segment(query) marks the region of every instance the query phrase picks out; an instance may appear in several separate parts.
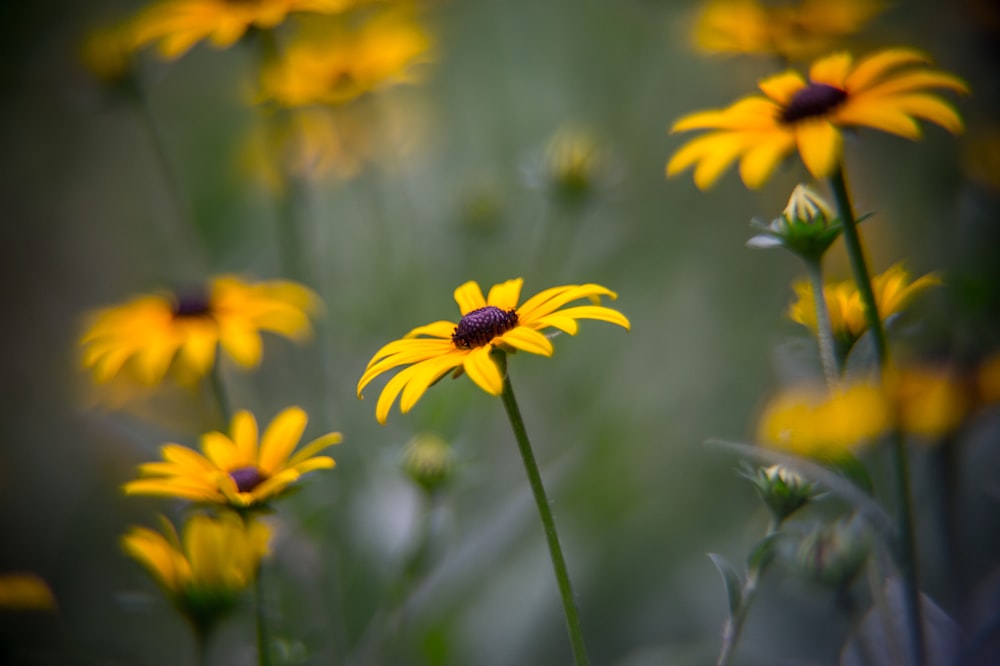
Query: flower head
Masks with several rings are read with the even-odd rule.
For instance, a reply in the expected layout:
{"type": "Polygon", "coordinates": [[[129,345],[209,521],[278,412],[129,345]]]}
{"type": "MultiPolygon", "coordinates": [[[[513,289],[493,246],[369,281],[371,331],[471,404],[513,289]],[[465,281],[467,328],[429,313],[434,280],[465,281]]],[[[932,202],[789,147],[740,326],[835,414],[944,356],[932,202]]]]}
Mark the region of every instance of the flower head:
{"type": "Polygon", "coordinates": [[[493,395],[501,395],[504,378],[490,354],[493,349],[520,350],[549,357],[554,351],[551,341],[540,331],[551,328],[573,335],[578,331],[578,319],[596,319],[616,324],[629,330],[629,320],[618,311],[595,304],[564,308],[568,303],[585,298],[599,303],[600,297],[617,298],[615,293],[597,284],[570,285],[546,289],[518,306],[523,279],[517,278],[493,286],[485,299],[479,284],[472,280],[456,288],[454,295],[462,316],[458,323],[443,320],[413,329],[401,339],[385,344],[372,358],[358,384],[357,391],[360,399],[363,389],[377,376],[398,366],[409,365],[386,384],[376,405],[376,416],[380,423],[385,422],[392,404],[401,393],[400,408],[402,413],[408,412],[430,385],[452,370],[464,371],[480,388],[493,395]]]}
{"type": "Polygon", "coordinates": [[[121,539],[124,550],[143,565],[183,613],[197,626],[208,626],[231,608],[239,592],[247,587],[255,578],[261,559],[269,554],[270,528],[256,520],[245,520],[232,513],[224,513],[217,518],[197,513],[189,519],[184,528],[182,541],[172,524],[164,519],[164,534],[142,527],[134,527],[121,539]]]}
{"type": "Polygon", "coordinates": [[[950,368],[928,365],[906,365],[887,369],[883,377],[883,384],[890,403],[895,412],[895,417],[901,429],[908,433],[931,439],[951,433],[959,427],[973,407],[973,398],[967,385],[950,368]]]}
{"type": "Polygon", "coordinates": [[[176,294],[169,293],[140,296],[124,304],[95,312],[81,340],[83,366],[92,369],[96,381],[102,384],[126,369],[142,383],[150,385],[160,383],[172,365],[180,380],[190,382],[204,375],[215,363],[217,345],[242,367],[253,367],[259,363],[262,353],[261,331],[269,331],[300,340],[311,332],[309,314],[318,308],[318,299],[310,290],[296,283],[284,281],[248,283],[233,276],[223,276],[212,279],[204,291],[176,294]]]}
{"type": "Polygon", "coordinates": [[[269,425],[258,442],[258,427],[254,416],[246,411],[240,411],[233,417],[229,434],[210,432],[201,437],[202,455],[180,444],[168,443],[162,447],[163,462],[146,463],[140,466],[140,478],[124,485],[126,494],[138,494],[177,497],[207,504],[223,504],[239,509],[260,507],[288,490],[303,475],[313,470],[334,468],[335,462],[331,457],[314,455],[342,440],[341,433],[328,433],[308,443],[292,456],[293,451],[301,438],[308,420],[307,414],[299,407],[289,407],[278,414],[269,425]]]}
{"type": "Polygon", "coordinates": [[[794,387],[779,394],[768,403],[758,425],[758,439],[764,445],[804,456],[834,461],[845,452],[857,450],[888,430],[892,424],[891,409],[880,386],[869,383],[852,383],[830,390],[810,385],[794,387]]]}
{"type": "Polygon", "coordinates": [[[699,15],[694,33],[695,45],[699,50],[711,53],[774,55],[791,59],[813,56],[833,46],[845,36],[858,32],[865,24],[882,10],[883,3],[873,0],[802,0],[798,2],[764,3],[755,0],[713,0],[706,3],[699,15]]]}
{"type": "Polygon", "coordinates": [[[227,48],[235,43],[252,27],[267,29],[275,28],[292,12],[334,13],[343,11],[359,3],[359,0],[163,0],[145,9],[136,16],[133,23],[133,39],[137,47],[156,42],[161,56],[170,60],[179,58],[198,42],[207,39],[217,48],[227,48]]]}
{"type": "Polygon", "coordinates": [[[431,44],[430,36],[415,20],[405,14],[391,12],[381,14],[363,24],[360,28],[323,24],[299,36],[280,57],[266,65],[261,75],[260,101],[271,101],[285,107],[299,107],[317,104],[343,104],[375,90],[396,84],[412,82],[416,77],[414,66],[427,60],[431,44]]]}
{"type": "Polygon", "coordinates": [[[770,466],[744,470],[741,475],[753,484],[777,522],[781,522],[814,499],[818,495],[815,485],[795,472],[781,465],[770,466]]]}
{"type": "MultiPolygon", "coordinates": [[[[839,344],[845,349],[849,349],[868,328],[862,300],[853,279],[824,285],[824,294],[830,317],[832,331],[839,344]]],[[[909,274],[902,265],[897,263],[881,274],[872,278],[872,287],[880,317],[883,321],[906,308],[915,297],[930,287],[941,284],[941,278],[935,274],[929,274],[912,281],[909,274]]],[[[817,323],[814,296],[808,280],[799,280],[792,285],[797,299],[789,308],[788,316],[794,321],[807,327],[815,333],[817,329],[817,323]]]]}
{"type": "Polygon", "coordinates": [[[930,91],[941,88],[966,93],[968,87],[957,77],[928,67],[928,58],[915,50],[899,48],[879,51],[855,63],[849,52],[835,53],[813,62],[807,79],[794,69],[769,77],[758,84],[765,96],[749,96],[722,110],[701,111],[684,116],[673,125],[672,131],[710,130],[678,149],[665,168],[668,178],[694,166],[694,181],[701,190],[710,187],[737,158],[741,177],[746,186],[754,189],[762,185],[785,156],[796,149],[810,172],[816,179],[831,175],[841,161],[843,128],[869,127],[914,140],[922,135],[917,119],[931,121],[956,134],[963,130],[962,120],[951,106],[930,91]]]}
{"type": "Polygon", "coordinates": [[[766,248],[782,246],[809,261],[819,260],[830,246],[839,236],[842,231],[841,222],[828,203],[817,193],[806,185],[800,184],[795,187],[781,216],[766,224],[753,219],[751,225],[761,232],[746,243],[751,247],[766,248]]]}

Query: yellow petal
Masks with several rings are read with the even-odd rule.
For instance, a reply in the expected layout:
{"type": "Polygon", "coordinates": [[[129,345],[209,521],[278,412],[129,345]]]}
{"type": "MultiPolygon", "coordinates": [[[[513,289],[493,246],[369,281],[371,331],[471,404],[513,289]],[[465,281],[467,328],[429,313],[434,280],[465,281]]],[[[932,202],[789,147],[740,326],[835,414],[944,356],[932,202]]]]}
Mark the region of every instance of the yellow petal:
{"type": "Polygon", "coordinates": [[[462,364],[466,372],[473,381],[485,391],[493,395],[499,396],[503,389],[503,378],[498,367],[490,356],[491,348],[487,346],[478,348],[469,353],[462,364]]]}
{"type": "Polygon", "coordinates": [[[269,474],[273,474],[284,465],[291,452],[300,441],[308,420],[307,414],[300,407],[289,407],[278,414],[267,428],[262,438],[260,446],[258,465],[263,471],[269,474]]]}
{"type": "Polygon", "coordinates": [[[896,97],[894,101],[901,111],[937,124],[953,134],[963,133],[964,125],[960,116],[947,102],[935,96],[922,94],[909,95],[896,97]]]}
{"type": "Polygon", "coordinates": [[[796,141],[801,158],[812,175],[817,178],[822,178],[831,174],[839,162],[842,148],[842,138],[838,129],[827,120],[821,120],[806,121],[796,124],[795,129],[796,141]]]}
{"type": "Polygon", "coordinates": [[[518,303],[523,282],[523,278],[516,278],[494,285],[490,290],[487,299],[488,304],[504,310],[515,309],[518,303]]]}
{"type": "Polygon", "coordinates": [[[469,281],[458,287],[454,293],[454,297],[463,316],[472,311],[485,307],[487,304],[480,287],[476,281],[469,281]]]}
{"type": "Polygon", "coordinates": [[[810,68],[809,77],[811,82],[829,85],[841,89],[846,89],[847,81],[853,59],[848,52],[838,52],[817,60],[810,68]]]}
{"type": "Polygon", "coordinates": [[[870,88],[884,75],[890,70],[908,64],[925,63],[930,60],[924,53],[910,49],[898,48],[879,51],[861,60],[852,72],[847,76],[845,83],[849,92],[853,93],[870,88]]]}
{"type": "Polygon", "coordinates": [[[339,444],[343,438],[340,432],[332,432],[324,435],[310,442],[297,451],[288,462],[288,467],[295,467],[306,461],[317,453],[333,445],[339,444]]]}
{"type": "Polygon", "coordinates": [[[551,356],[554,350],[551,341],[544,335],[535,330],[521,326],[519,326],[499,336],[501,341],[511,346],[524,351],[545,356],[551,356]]]}
{"type": "Polygon", "coordinates": [[[446,373],[461,364],[467,354],[463,352],[457,352],[435,359],[429,360],[416,366],[411,378],[407,381],[400,398],[400,411],[405,414],[413,407],[426,390],[446,373]]]}
{"type": "Polygon", "coordinates": [[[262,342],[259,333],[252,328],[228,326],[220,334],[220,342],[223,348],[239,365],[249,368],[256,366],[260,361],[262,353],[262,342]]]}
{"type": "Polygon", "coordinates": [[[245,465],[249,462],[243,459],[235,444],[224,434],[217,432],[209,432],[201,436],[201,447],[207,458],[222,470],[229,470],[245,465]]]}
{"type": "Polygon", "coordinates": [[[364,388],[377,376],[389,370],[399,366],[422,362],[431,359],[439,357],[454,349],[452,341],[433,340],[433,345],[424,345],[414,346],[409,350],[404,350],[387,357],[368,368],[359,381],[357,388],[357,392],[359,399],[364,388]]]}
{"type": "Polygon", "coordinates": [[[586,305],[563,309],[546,317],[541,320],[546,322],[550,321],[550,317],[556,316],[561,317],[568,317],[574,320],[583,319],[597,320],[615,324],[621,326],[627,330],[630,330],[630,322],[625,316],[616,310],[601,306],[586,305]]]}
{"type": "Polygon", "coordinates": [[[806,83],[800,73],[790,70],[785,72],[773,75],[759,82],[758,86],[766,95],[779,105],[783,107],[788,105],[795,93],[805,87],[806,83]]]}
{"type": "Polygon", "coordinates": [[[441,320],[427,325],[418,327],[413,329],[404,336],[406,338],[414,338],[422,336],[450,339],[456,325],[453,321],[441,320]]]}
{"type": "Polygon", "coordinates": [[[790,134],[775,134],[772,141],[762,142],[746,152],[740,162],[740,176],[746,186],[751,189],[756,189],[763,185],[779,164],[793,148],[795,144],[794,137],[790,134]]]}
{"type": "Polygon", "coordinates": [[[253,414],[245,410],[240,410],[232,419],[231,428],[232,440],[235,444],[241,464],[256,464],[258,449],[258,426],[253,414]]]}
{"type": "Polygon", "coordinates": [[[853,100],[833,112],[833,120],[842,125],[866,126],[913,140],[918,139],[921,135],[920,127],[911,117],[895,104],[888,104],[883,100],[877,99],[872,101],[860,100],[853,100]]]}

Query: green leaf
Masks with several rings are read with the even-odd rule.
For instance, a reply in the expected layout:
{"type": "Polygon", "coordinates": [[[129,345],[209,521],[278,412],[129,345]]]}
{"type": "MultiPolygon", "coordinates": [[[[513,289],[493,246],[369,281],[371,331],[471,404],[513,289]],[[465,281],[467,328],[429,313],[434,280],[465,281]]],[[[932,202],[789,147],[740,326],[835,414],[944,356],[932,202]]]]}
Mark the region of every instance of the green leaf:
{"type": "Polygon", "coordinates": [[[706,553],[711,560],[721,575],[727,592],[730,617],[735,616],[741,606],[742,600],[742,582],[739,575],[731,564],[721,555],[714,553],[706,553]]]}

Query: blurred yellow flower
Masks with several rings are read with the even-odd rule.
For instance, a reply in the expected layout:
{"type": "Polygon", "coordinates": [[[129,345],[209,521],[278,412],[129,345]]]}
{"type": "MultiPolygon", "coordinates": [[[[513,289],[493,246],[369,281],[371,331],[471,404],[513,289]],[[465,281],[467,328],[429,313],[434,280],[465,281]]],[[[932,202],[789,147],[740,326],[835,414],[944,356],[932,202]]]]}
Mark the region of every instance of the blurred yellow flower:
{"type": "Polygon", "coordinates": [[[863,447],[892,426],[891,409],[880,386],[868,383],[852,383],[831,390],[813,385],[798,386],[780,393],[768,402],[759,421],[758,430],[758,441],[767,446],[804,456],[826,460],[834,460],[845,452],[853,452],[863,447]]]}
{"type": "Polygon", "coordinates": [[[814,56],[835,46],[843,37],[857,32],[884,8],[884,4],[875,0],[803,0],[799,2],[773,4],[756,0],[713,0],[705,3],[696,21],[694,40],[696,48],[704,52],[770,55],[791,59],[814,56]]]}
{"type": "Polygon", "coordinates": [[[38,574],[23,572],[0,573],[0,610],[53,610],[56,606],[55,598],[48,584],[38,574]]]}
{"type": "Polygon", "coordinates": [[[262,559],[269,554],[270,530],[264,523],[251,519],[244,519],[232,513],[226,513],[216,517],[196,513],[187,522],[183,531],[183,542],[170,522],[163,519],[165,535],[144,527],[133,527],[122,539],[123,550],[144,566],[175,604],[198,626],[206,626],[230,609],[238,593],[254,581],[262,559]]]}
{"type": "Polygon", "coordinates": [[[883,377],[883,383],[888,399],[894,410],[897,424],[905,432],[929,438],[945,435],[957,429],[972,408],[972,398],[966,387],[955,374],[947,369],[927,366],[904,366],[887,369],[883,377]]]}
{"type": "Polygon", "coordinates": [[[262,71],[260,101],[270,101],[285,107],[296,107],[317,104],[341,104],[357,98],[366,93],[396,84],[416,81],[414,65],[427,61],[432,41],[426,31],[408,14],[385,11],[358,27],[349,27],[341,23],[317,22],[294,40],[280,56],[266,65],[262,71]]]}
{"type": "Polygon", "coordinates": [[[289,407],[277,415],[266,429],[258,444],[258,427],[254,416],[246,411],[240,411],[233,417],[229,435],[219,432],[205,433],[201,439],[202,455],[182,445],[169,443],[161,447],[163,461],[143,464],[139,469],[141,478],[124,485],[125,493],[176,497],[209,504],[224,504],[240,509],[259,506],[280,496],[303,475],[313,470],[334,468],[335,462],[331,457],[314,455],[343,439],[340,433],[328,433],[306,444],[295,455],[291,455],[303,434],[309,417],[300,407],[289,407]]]}
{"type": "Polygon", "coordinates": [[[359,4],[359,0],[162,0],[139,12],[132,24],[132,41],[137,48],[156,42],[161,55],[168,60],[179,58],[198,42],[207,39],[217,48],[227,48],[237,42],[251,27],[269,29],[281,24],[289,13],[298,12],[337,13],[359,4]]]}
{"type": "MultiPolygon", "coordinates": [[[[830,317],[832,332],[839,342],[848,348],[867,330],[863,304],[853,279],[824,285],[824,294],[830,317]]],[[[898,263],[872,279],[872,286],[880,317],[882,321],[901,311],[910,304],[915,297],[930,287],[943,283],[937,274],[927,274],[911,282],[909,273],[898,263]]],[[[792,320],[809,328],[813,333],[817,333],[817,321],[814,296],[808,279],[801,279],[792,284],[797,299],[789,306],[788,315],[792,320]]]]}
{"type": "Polygon", "coordinates": [[[758,84],[765,96],[748,96],[724,109],[692,113],[679,119],[670,131],[711,130],[682,146],[667,163],[666,174],[669,178],[693,166],[695,184],[702,189],[710,188],[734,161],[739,160],[740,177],[749,189],[761,186],[784,157],[796,149],[811,174],[818,179],[831,175],[841,162],[843,128],[869,127],[914,140],[922,135],[916,119],[931,121],[956,134],[964,127],[955,109],[929,90],[940,89],[967,92],[966,84],[955,76],[929,68],[927,56],[908,48],[881,50],[855,63],[849,52],[835,53],[813,62],[807,79],[794,69],[769,77],[758,84]]]}
{"type": "Polygon", "coordinates": [[[124,304],[99,310],[91,315],[89,325],[80,340],[83,367],[92,369],[96,381],[103,384],[126,369],[142,383],[151,385],[161,382],[172,364],[180,381],[190,382],[204,375],[215,363],[218,345],[241,366],[252,367],[259,363],[262,353],[261,331],[269,331],[295,339],[303,339],[311,333],[309,315],[318,308],[318,298],[304,286],[288,281],[249,283],[228,275],[212,279],[204,292],[181,294],[166,293],[140,296],[124,304]]]}
{"type": "Polygon", "coordinates": [[[630,329],[629,320],[618,311],[598,305],[600,297],[616,298],[616,293],[596,284],[570,285],[546,289],[518,306],[523,279],[517,278],[493,286],[485,298],[477,282],[469,281],[457,288],[453,294],[462,316],[458,323],[443,320],[413,329],[401,339],[388,343],[374,354],[357,386],[359,399],[365,386],[377,376],[402,365],[409,365],[386,383],[376,406],[376,418],[384,424],[393,403],[402,391],[400,411],[407,413],[429,387],[448,372],[456,369],[466,372],[479,387],[492,395],[501,395],[503,387],[503,376],[490,354],[493,349],[519,350],[550,357],[554,350],[551,341],[541,331],[550,327],[575,336],[579,319],[597,319],[630,329]],[[563,308],[566,304],[584,298],[591,300],[594,304],[563,308]]]}
{"type": "Polygon", "coordinates": [[[132,66],[131,60],[135,48],[131,25],[127,23],[95,30],[86,35],[80,50],[80,58],[85,67],[95,76],[103,82],[111,84],[122,81],[130,74],[132,66]]]}
{"type": "Polygon", "coordinates": [[[597,185],[603,168],[607,166],[606,159],[596,138],[592,133],[582,128],[569,126],[560,129],[550,138],[545,147],[544,161],[547,180],[553,185],[558,193],[570,198],[586,195],[597,185]]]}
{"type": "Polygon", "coordinates": [[[1000,353],[994,353],[982,361],[978,369],[975,382],[977,392],[979,399],[982,403],[988,404],[1000,402],[1000,353]]]}

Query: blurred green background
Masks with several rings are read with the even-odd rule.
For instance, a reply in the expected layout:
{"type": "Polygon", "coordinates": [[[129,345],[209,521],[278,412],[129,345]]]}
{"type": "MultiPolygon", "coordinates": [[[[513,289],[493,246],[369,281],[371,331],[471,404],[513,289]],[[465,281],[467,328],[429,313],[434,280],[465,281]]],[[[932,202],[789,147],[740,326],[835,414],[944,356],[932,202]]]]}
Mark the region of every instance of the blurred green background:
{"type": "MultiPolygon", "coordinates": [[[[41,2],[0,4],[0,189],[3,322],[0,333],[0,571],[35,570],[51,584],[59,604],[56,613],[0,613],[0,636],[17,664],[177,664],[194,660],[188,628],[118,543],[129,524],[152,525],[158,512],[180,516],[179,504],[121,495],[120,486],[168,440],[195,445],[197,433],[218,427],[202,398],[179,389],[131,402],[122,410],[96,409],[75,347],[84,312],[148,290],[194,283],[219,272],[304,280],[326,303],[314,340],[302,348],[271,336],[259,372],[222,366],[234,403],[268,420],[286,405],[301,404],[312,416],[306,438],[334,429],[345,433],[334,471],[313,473],[274,518],[280,529],[266,580],[290,664],[558,664],[570,662],[569,645],[542,533],[501,404],[463,379],[438,383],[407,416],[393,411],[384,427],[373,416],[381,379],[358,402],[353,389],[373,351],[416,325],[457,315],[451,291],[469,278],[487,285],[521,275],[527,295],[558,284],[596,282],[615,290],[633,331],[585,321],[576,338],[560,337],[551,360],[520,353],[509,368],[553,503],[594,664],[711,664],[725,614],[725,595],[707,550],[739,562],[764,528],[766,515],[732,454],[705,447],[708,437],[750,442],[761,403],[785,380],[812,371],[812,339],[783,315],[801,267],[791,255],[746,249],[750,217],[775,218],[805,170],[792,159],[759,192],[748,191],[731,172],[709,193],[698,192],[688,175],[665,181],[664,162],[683,140],[666,131],[677,116],[737,100],[776,66],[767,60],[709,57],[693,52],[690,35],[697,3],[642,0],[548,0],[534,4],[468,0],[437,3],[425,15],[437,46],[420,84],[394,88],[365,103],[373,127],[403,118],[408,144],[348,181],[327,180],[308,188],[295,206],[304,241],[296,276],[281,267],[274,198],[240,162],[260,112],[249,102],[255,56],[249,49],[197,47],[180,61],[150,68],[149,104],[196,227],[185,236],[146,132],[133,110],[108,97],[78,62],[79,43],[89,29],[138,9],[137,2],[41,2]],[[601,178],[587,198],[570,202],[553,194],[544,179],[544,147],[555,132],[569,125],[589,128],[601,146],[601,178]],[[403,445],[420,432],[436,432],[453,444],[459,464],[454,483],[433,508],[399,470],[403,445]],[[435,527],[431,551],[405,599],[397,604],[397,586],[427,515],[435,527]]],[[[997,119],[997,27],[981,17],[990,4],[898,1],[849,44],[859,52],[900,44],[926,49],[940,66],[969,80],[974,95],[957,103],[971,130],[959,140],[932,126],[919,144],[868,132],[848,144],[846,158],[858,210],[878,212],[864,227],[871,263],[877,272],[902,259],[916,275],[942,269],[951,285],[924,303],[926,349],[966,360],[997,346],[998,189],[967,177],[962,156],[997,119]]],[[[957,618],[967,614],[1000,560],[997,419],[986,413],[969,427],[960,453],[963,581],[958,584],[942,566],[934,529],[934,453],[919,451],[915,463],[925,591],[957,618]]],[[[789,574],[769,577],[747,626],[738,664],[835,663],[850,626],[828,595],[789,574]]],[[[212,648],[212,664],[254,664],[250,607],[225,623],[212,648]]],[[[839,247],[829,273],[848,277],[839,247]]]]}

